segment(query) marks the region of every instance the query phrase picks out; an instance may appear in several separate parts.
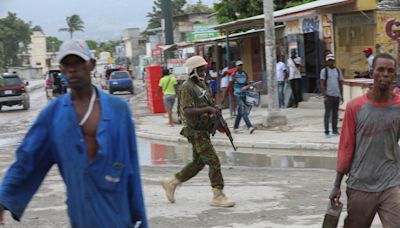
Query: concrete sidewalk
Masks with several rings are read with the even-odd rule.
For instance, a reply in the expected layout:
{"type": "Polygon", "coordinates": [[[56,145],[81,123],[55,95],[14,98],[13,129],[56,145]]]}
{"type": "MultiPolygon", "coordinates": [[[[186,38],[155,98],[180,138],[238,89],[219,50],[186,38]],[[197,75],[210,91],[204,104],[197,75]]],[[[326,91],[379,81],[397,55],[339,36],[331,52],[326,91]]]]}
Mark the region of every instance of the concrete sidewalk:
{"type": "MultiPolygon", "coordinates": [[[[289,123],[285,126],[268,129],[262,128],[262,117],[268,113],[267,109],[263,108],[254,108],[250,115],[250,119],[256,127],[256,131],[252,134],[249,134],[242,120],[239,134],[232,131],[235,145],[242,149],[246,148],[257,149],[284,149],[304,151],[314,150],[334,152],[331,156],[335,154],[338,147],[339,136],[327,138],[324,134],[323,119],[324,110],[316,109],[304,109],[300,108],[294,109],[283,109],[282,113],[286,115],[289,123]]],[[[153,140],[171,142],[188,142],[179,133],[183,125],[177,125],[174,127],[167,126],[167,118],[165,114],[151,115],[141,115],[134,115],[137,125],[137,133],[138,137],[153,140]]],[[[225,146],[229,147],[230,143],[228,139],[224,134],[219,133],[214,137],[212,137],[213,144],[217,146],[225,146]]],[[[234,118],[229,118],[228,110],[222,110],[229,126],[233,126],[234,118]]],[[[135,104],[133,108],[135,113],[135,108],[140,108],[135,104]]],[[[146,108],[143,104],[140,109],[146,108]]],[[[341,121],[338,125],[341,126],[341,121]]]]}

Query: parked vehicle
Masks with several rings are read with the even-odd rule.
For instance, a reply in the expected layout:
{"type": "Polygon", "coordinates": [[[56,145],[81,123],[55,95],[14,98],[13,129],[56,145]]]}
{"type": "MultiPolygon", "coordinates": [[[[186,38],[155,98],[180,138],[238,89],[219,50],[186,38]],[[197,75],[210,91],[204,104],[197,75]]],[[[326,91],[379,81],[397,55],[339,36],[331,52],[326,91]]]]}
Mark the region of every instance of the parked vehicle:
{"type": "Polygon", "coordinates": [[[116,71],[125,71],[125,68],[122,66],[117,66],[111,65],[107,67],[106,68],[105,73],[101,75],[100,84],[101,84],[101,88],[107,90],[109,89],[109,82],[111,74],[112,73],[116,71]]]}
{"type": "Polygon", "coordinates": [[[26,90],[26,86],[30,85],[29,84],[28,82],[24,83],[23,82],[20,77],[16,74],[5,74],[4,73],[2,82],[0,86],[0,110],[1,110],[3,106],[7,106],[22,105],[22,106],[24,110],[28,110],[30,107],[30,100],[28,92],[26,90]]]}
{"type": "Polygon", "coordinates": [[[110,94],[112,94],[117,91],[128,91],[132,94],[134,94],[134,87],[132,77],[129,73],[128,71],[115,71],[111,73],[108,83],[109,90],[110,94]]]}
{"type": "Polygon", "coordinates": [[[48,100],[51,100],[61,95],[66,93],[67,91],[68,84],[66,79],[62,73],[58,70],[50,70],[48,75],[46,79],[46,95],[48,100]]]}

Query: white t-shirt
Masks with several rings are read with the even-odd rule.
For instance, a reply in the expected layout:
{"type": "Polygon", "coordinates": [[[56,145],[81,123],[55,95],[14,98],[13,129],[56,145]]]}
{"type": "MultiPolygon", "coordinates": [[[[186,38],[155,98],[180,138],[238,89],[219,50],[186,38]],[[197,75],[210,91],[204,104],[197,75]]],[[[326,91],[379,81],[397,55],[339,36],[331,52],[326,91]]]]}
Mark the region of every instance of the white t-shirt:
{"type": "Polygon", "coordinates": [[[373,64],[374,56],[372,55],[371,54],[368,58],[368,71],[371,71],[373,68],[373,64]]]}
{"type": "Polygon", "coordinates": [[[287,70],[286,67],[285,63],[284,63],[281,61],[279,61],[276,65],[276,77],[278,82],[280,82],[284,81],[285,77],[285,71],[287,70]]]}
{"type": "Polygon", "coordinates": [[[299,69],[296,66],[294,62],[296,62],[296,64],[301,64],[301,59],[302,58],[298,57],[293,60],[294,59],[290,58],[289,57],[287,65],[289,70],[289,80],[297,79],[301,79],[301,73],[299,69]]]}
{"type": "Polygon", "coordinates": [[[221,83],[220,84],[221,88],[227,88],[229,84],[228,76],[224,76],[221,80],[221,83]]]}
{"type": "Polygon", "coordinates": [[[211,77],[214,78],[216,78],[218,75],[216,71],[210,70],[209,72],[211,77]]]}

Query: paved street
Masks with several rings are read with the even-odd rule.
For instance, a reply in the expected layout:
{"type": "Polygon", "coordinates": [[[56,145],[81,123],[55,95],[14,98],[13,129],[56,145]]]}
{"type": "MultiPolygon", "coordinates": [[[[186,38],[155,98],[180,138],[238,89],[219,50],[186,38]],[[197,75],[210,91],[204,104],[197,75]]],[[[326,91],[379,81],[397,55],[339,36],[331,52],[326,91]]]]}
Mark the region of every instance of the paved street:
{"type": "MultiPolygon", "coordinates": [[[[334,159],[329,159],[292,156],[268,156],[251,152],[234,154],[228,153],[226,148],[219,149],[219,155],[223,164],[223,171],[226,184],[226,194],[234,199],[237,203],[236,207],[227,209],[213,208],[208,205],[212,195],[208,183],[207,168],[200,175],[183,185],[177,192],[177,204],[168,204],[158,180],[171,176],[186,162],[190,159],[190,147],[185,144],[171,144],[165,148],[165,155],[161,153],[163,146],[154,143],[155,141],[140,140],[139,150],[142,166],[142,173],[146,204],[151,227],[218,227],[285,228],[320,227],[334,175],[334,159]],[[326,169],[298,168],[271,168],[274,167],[315,167],[319,165],[326,169]]],[[[69,227],[65,203],[65,188],[55,166],[51,171],[26,211],[21,223],[14,222],[9,215],[5,216],[8,224],[4,227],[69,227]]],[[[14,108],[7,108],[0,113],[0,168],[2,176],[13,159],[16,147],[40,110],[47,103],[42,89],[31,92],[32,109],[27,112],[14,108]]],[[[143,109],[141,98],[134,98],[130,95],[118,95],[133,102],[140,122],[140,116],[146,116],[147,111],[143,109]]]]}

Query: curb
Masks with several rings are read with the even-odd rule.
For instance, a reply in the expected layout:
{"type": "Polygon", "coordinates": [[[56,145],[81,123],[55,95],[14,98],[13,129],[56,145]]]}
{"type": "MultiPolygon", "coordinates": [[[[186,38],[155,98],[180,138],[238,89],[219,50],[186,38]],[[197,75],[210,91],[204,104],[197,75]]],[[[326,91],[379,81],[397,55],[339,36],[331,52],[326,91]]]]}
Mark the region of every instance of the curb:
{"type": "MultiPolygon", "coordinates": [[[[249,142],[234,141],[236,147],[247,149],[267,149],[290,150],[301,150],[324,151],[338,151],[338,145],[335,143],[308,143],[310,142],[302,143],[297,142],[289,143],[262,142],[247,143],[249,142]]],[[[145,132],[137,131],[136,133],[139,138],[151,140],[155,140],[163,142],[183,143],[187,143],[187,139],[181,136],[176,137],[167,135],[155,134],[145,132]]],[[[212,138],[213,145],[216,146],[231,147],[230,141],[221,139],[212,138]]]]}

